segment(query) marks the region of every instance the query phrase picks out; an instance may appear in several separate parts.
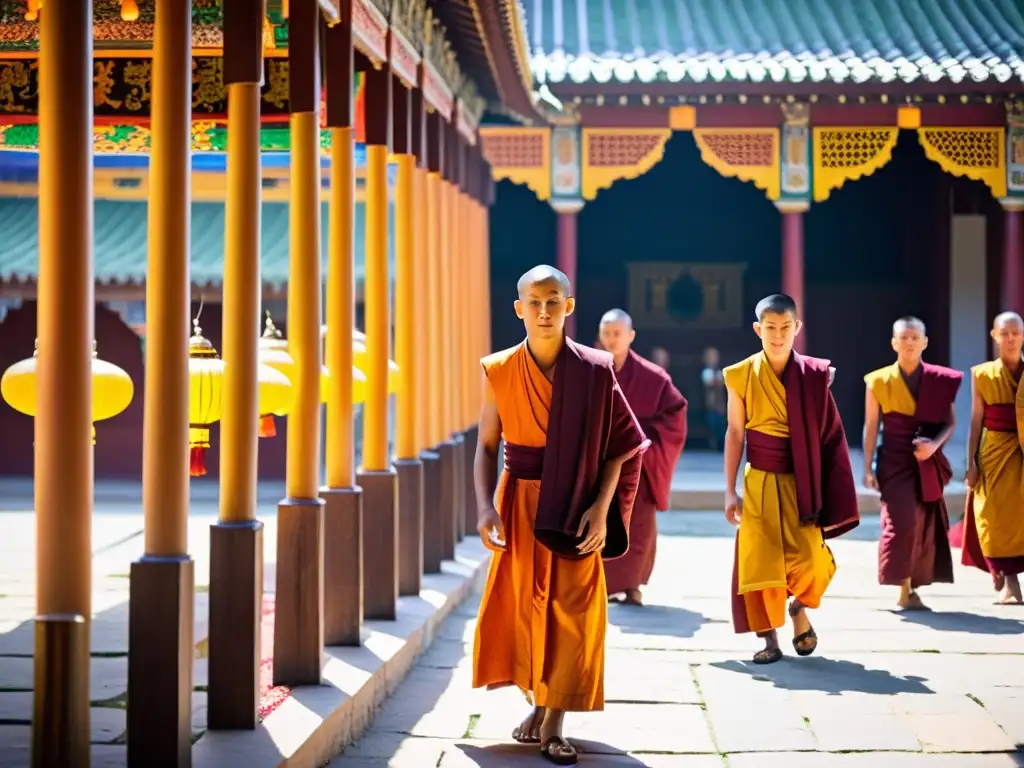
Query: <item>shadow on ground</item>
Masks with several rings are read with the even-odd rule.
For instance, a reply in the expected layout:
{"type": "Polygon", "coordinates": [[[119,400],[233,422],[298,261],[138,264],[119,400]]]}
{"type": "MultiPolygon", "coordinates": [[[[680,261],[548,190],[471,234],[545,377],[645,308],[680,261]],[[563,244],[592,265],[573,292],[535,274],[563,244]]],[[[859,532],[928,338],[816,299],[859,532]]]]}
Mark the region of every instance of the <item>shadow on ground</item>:
{"type": "MultiPolygon", "coordinates": [[[[481,746],[463,743],[455,743],[452,748],[459,751],[480,768],[504,768],[510,765],[539,765],[543,764],[539,755],[539,746],[534,745],[497,744],[481,746]]],[[[590,762],[585,756],[599,754],[603,756],[602,765],[646,767],[647,763],[601,743],[570,739],[579,751],[581,762],[590,762]]]]}
{"type": "Polygon", "coordinates": [[[713,621],[702,614],[679,607],[652,604],[648,604],[641,607],[625,605],[610,605],[608,615],[609,624],[626,633],[633,634],[670,636],[681,638],[692,638],[703,625],[713,621]]]}
{"type": "Polygon", "coordinates": [[[914,676],[898,677],[883,669],[868,669],[864,665],[850,661],[814,657],[804,659],[786,658],[773,665],[757,665],[752,662],[732,661],[714,662],[710,666],[729,671],[749,675],[756,680],[772,683],[776,688],[794,691],[817,691],[834,695],[846,693],[889,694],[905,693],[918,694],[931,694],[935,692],[925,684],[924,678],[914,676]]]}
{"type": "MultiPolygon", "coordinates": [[[[1024,634],[1024,620],[974,614],[958,611],[907,611],[893,610],[903,621],[924,626],[940,631],[988,635],[1007,635],[1024,634]]],[[[1019,614],[1024,617],[1024,611],[1019,614]]]]}

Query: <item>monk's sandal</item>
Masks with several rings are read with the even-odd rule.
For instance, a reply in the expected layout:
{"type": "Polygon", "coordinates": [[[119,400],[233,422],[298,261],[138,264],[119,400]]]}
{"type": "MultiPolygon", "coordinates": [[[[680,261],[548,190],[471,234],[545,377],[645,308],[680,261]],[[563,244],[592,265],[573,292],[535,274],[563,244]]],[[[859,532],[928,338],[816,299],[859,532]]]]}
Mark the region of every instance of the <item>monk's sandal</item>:
{"type": "Polygon", "coordinates": [[[542,745],[540,751],[542,757],[546,760],[556,765],[576,765],[578,762],[578,751],[563,737],[557,735],[546,740],[542,745]]]}

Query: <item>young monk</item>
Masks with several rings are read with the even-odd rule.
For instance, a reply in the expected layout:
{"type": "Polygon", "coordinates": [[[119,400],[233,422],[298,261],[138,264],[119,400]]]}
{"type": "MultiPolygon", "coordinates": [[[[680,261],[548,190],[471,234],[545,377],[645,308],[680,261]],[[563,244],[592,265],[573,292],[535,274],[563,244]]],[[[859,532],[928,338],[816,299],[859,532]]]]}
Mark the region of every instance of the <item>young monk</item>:
{"type": "Polygon", "coordinates": [[[904,610],[927,610],[916,589],[934,583],[952,583],[954,579],[943,490],[952,477],[951,467],[941,448],[955,431],[955,399],[963,377],[963,372],[923,362],[922,355],[928,344],[925,324],[917,317],[905,316],[893,324],[891,344],[897,356],[896,363],[865,375],[864,484],[881,492],[881,532],[878,555],[878,583],[901,588],[897,605],[904,610]],[[877,471],[873,468],[880,423],[882,427],[882,447],[878,450],[877,471]]]}
{"type": "Polygon", "coordinates": [[[647,584],[654,567],[657,537],[656,513],[669,507],[674,469],[685,444],[687,425],[687,401],[673,385],[671,379],[663,367],[640,356],[630,348],[636,336],[630,316],[622,309],[612,309],[602,316],[599,326],[599,337],[603,348],[612,354],[616,377],[623,392],[651,445],[644,454],[642,465],[642,479],[637,494],[630,523],[630,549],[624,557],[604,562],[608,592],[614,602],[643,606],[641,587],[647,584]]]}
{"type": "Polygon", "coordinates": [[[628,550],[630,517],[640,477],[641,455],[649,444],[614,378],[612,355],[576,344],[564,335],[564,322],[575,306],[567,276],[550,266],[537,266],[519,279],[515,312],[525,325],[526,339],[518,345],[483,358],[483,397],[474,472],[478,511],[478,531],[485,545],[494,551],[480,609],[474,647],[474,687],[518,686],[536,708],[511,734],[520,743],[539,743],[542,757],[560,766],[577,764],[577,751],[562,735],[564,712],[604,709],[604,651],[608,596],[601,557],[620,557],[628,550]],[[504,468],[496,489],[498,442],[504,441],[504,468]]]}
{"type": "Polygon", "coordinates": [[[752,657],[756,664],[771,664],[783,658],[776,630],[785,623],[787,596],[793,597],[788,610],[794,629],[793,647],[800,657],[815,653],[818,639],[805,610],[817,608],[837,568],[825,540],[855,529],[860,520],[846,437],[830,387],[834,372],[828,361],[794,353],[793,343],[802,326],[792,297],[776,293],[758,302],[753,326],[764,350],[724,369],[728,423],[725,442],[726,518],[738,527],[732,585],[733,624],[737,633],[756,632],[766,645],[752,657]],[[747,454],[742,499],[734,489],[745,442],[747,454]]]}
{"type": "Polygon", "coordinates": [[[1021,352],[1024,341],[1024,322],[1016,312],[1003,312],[995,318],[991,335],[998,347],[999,359],[972,367],[972,407],[968,443],[967,497],[962,536],[962,563],[992,573],[995,590],[1004,592],[997,604],[1018,605],[1023,603],[1018,574],[1024,571],[1024,450],[1024,388],[1020,387],[1022,368],[1021,352]]]}

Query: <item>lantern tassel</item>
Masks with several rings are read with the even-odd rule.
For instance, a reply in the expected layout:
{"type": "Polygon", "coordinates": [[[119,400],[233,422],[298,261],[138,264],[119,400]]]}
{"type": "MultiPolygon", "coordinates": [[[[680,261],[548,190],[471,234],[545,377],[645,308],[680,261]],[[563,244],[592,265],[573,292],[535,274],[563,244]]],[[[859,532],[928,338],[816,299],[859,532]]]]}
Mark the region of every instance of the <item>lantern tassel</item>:
{"type": "Polygon", "coordinates": [[[261,417],[259,428],[259,438],[271,438],[276,436],[276,426],[274,418],[272,414],[268,414],[261,417]]]}
{"type": "Polygon", "coordinates": [[[202,427],[190,427],[189,433],[190,455],[190,475],[193,477],[203,476],[207,474],[206,460],[206,453],[210,446],[209,439],[209,429],[202,427]]]}

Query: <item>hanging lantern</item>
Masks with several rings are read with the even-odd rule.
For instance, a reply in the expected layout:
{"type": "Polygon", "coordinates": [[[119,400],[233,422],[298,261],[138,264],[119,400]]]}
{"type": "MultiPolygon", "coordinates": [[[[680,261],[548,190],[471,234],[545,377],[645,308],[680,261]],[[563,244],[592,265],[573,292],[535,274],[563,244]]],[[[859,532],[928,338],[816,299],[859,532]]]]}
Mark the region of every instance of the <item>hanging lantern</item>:
{"type": "MultiPolygon", "coordinates": [[[[123,412],[133,400],[134,388],[132,380],[124,370],[113,364],[98,358],[96,342],[94,340],[91,367],[92,390],[91,423],[109,419],[123,412]]],[[[38,339],[33,357],[15,363],[6,370],[0,380],[0,394],[9,405],[23,414],[34,417],[38,412],[37,369],[38,355],[38,339]]],[[[92,430],[93,445],[95,443],[95,426],[92,430]]]]}
{"type": "Polygon", "coordinates": [[[220,419],[222,410],[222,392],[224,363],[218,356],[212,344],[205,338],[196,318],[193,322],[194,333],[189,342],[189,422],[190,475],[194,477],[207,474],[205,455],[210,446],[209,439],[210,434],[209,425],[220,419]]]}
{"type": "Polygon", "coordinates": [[[35,21],[38,19],[38,15],[41,5],[41,0],[28,0],[24,17],[26,21],[35,21]]]}
{"type": "Polygon", "coordinates": [[[137,0],[121,0],[120,6],[121,6],[120,14],[123,21],[130,22],[138,21],[139,15],[139,9],[137,4],[137,0]]]}
{"type": "MultiPolygon", "coordinates": [[[[365,372],[368,366],[368,359],[365,341],[367,336],[354,328],[352,332],[353,346],[353,363],[362,379],[363,385],[363,396],[353,400],[358,403],[365,401],[365,383],[366,379],[365,372]]],[[[397,364],[394,360],[388,359],[388,394],[396,394],[398,387],[398,377],[399,369],[397,364]]],[[[321,331],[322,339],[326,339],[327,326],[323,325],[321,331]]]]}

